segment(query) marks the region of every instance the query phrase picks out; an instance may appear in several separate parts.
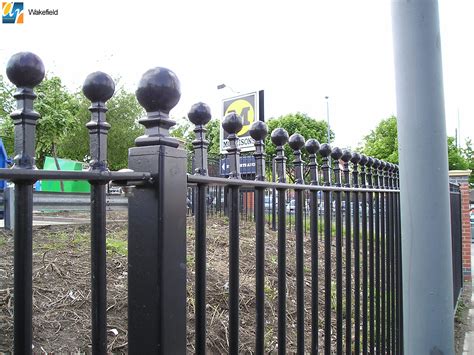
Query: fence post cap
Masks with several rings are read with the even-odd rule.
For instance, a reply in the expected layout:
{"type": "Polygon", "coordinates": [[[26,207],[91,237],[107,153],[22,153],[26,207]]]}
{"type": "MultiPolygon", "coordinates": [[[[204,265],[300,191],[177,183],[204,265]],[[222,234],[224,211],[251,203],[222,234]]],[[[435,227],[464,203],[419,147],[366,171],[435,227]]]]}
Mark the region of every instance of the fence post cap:
{"type": "Polygon", "coordinates": [[[43,79],[45,75],[45,70],[44,65],[40,57],[33,53],[29,52],[20,52],[13,55],[9,60],[7,64],[6,73],[8,78],[15,86],[32,88],[38,85],[43,79]]]}
{"type": "Polygon", "coordinates": [[[225,116],[222,122],[222,126],[225,131],[230,134],[236,134],[241,130],[243,126],[243,122],[242,117],[234,112],[231,112],[225,116]]]}
{"type": "Polygon", "coordinates": [[[320,143],[315,139],[308,139],[305,144],[305,147],[306,151],[310,154],[315,154],[319,151],[320,147],[320,143]]]}
{"type": "Polygon", "coordinates": [[[365,166],[367,164],[368,160],[367,156],[363,154],[362,155],[361,153],[360,158],[359,164],[363,166],[365,166]]]}
{"type": "Polygon", "coordinates": [[[331,153],[332,149],[329,143],[323,143],[320,147],[320,148],[319,152],[322,157],[328,157],[331,153]]]}
{"type": "Polygon", "coordinates": [[[302,135],[298,133],[293,133],[289,138],[289,145],[291,149],[295,151],[300,150],[302,149],[305,144],[305,140],[303,136],[302,135]]]}
{"type": "Polygon", "coordinates": [[[331,156],[334,160],[338,160],[342,157],[343,153],[341,149],[338,147],[334,147],[331,152],[331,156]]]}
{"type": "Polygon", "coordinates": [[[379,159],[375,158],[374,157],[374,161],[373,165],[375,169],[376,168],[377,169],[380,165],[381,163],[379,159]]]}
{"type": "Polygon", "coordinates": [[[188,117],[191,122],[195,125],[205,125],[212,119],[210,107],[206,104],[202,102],[199,102],[192,105],[188,114],[188,117]]]}
{"type": "Polygon", "coordinates": [[[358,164],[361,159],[361,157],[359,153],[355,152],[354,153],[353,151],[352,156],[350,161],[354,164],[358,164]]]}
{"type": "Polygon", "coordinates": [[[271,136],[272,143],[277,146],[281,146],[285,145],[288,141],[289,138],[288,133],[284,128],[277,128],[272,131],[271,136]]]}
{"type": "Polygon", "coordinates": [[[160,111],[169,114],[170,110],[178,103],[181,96],[180,85],[180,81],[174,72],[166,68],[160,67],[156,67],[145,72],[141,78],[136,93],[137,99],[142,107],[148,112],[160,111]]]}
{"type": "Polygon", "coordinates": [[[368,156],[367,159],[367,165],[368,167],[372,167],[374,164],[374,159],[372,157],[368,156]]]}
{"type": "Polygon", "coordinates": [[[115,84],[112,78],[107,74],[101,71],[97,71],[92,73],[87,76],[84,82],[82,90],[87,99],[88,99],[92,102],[105,102],[110,99],[113,95],[115,90],[115,84]]]}
{"type": "Polygon", "coordinates": [[[352,154],[350,150],[346,149],[344,149],[340,158],[344,163],[348,163],[350,160],[352,156],[352,154]]]}
{"type": "Polygon", "coordinates": [[[250,135],[255,141],[264,140],[268,133],[268,129],[266,123],[262,121],[255,121],[251,126],[249,130],[250,135]]]}
{"type": "Polygon", "coordinates": [[[380,169],[382,170],[386,170],[387,166],[388,163],[382,160],[380,162],[380,169]]]}

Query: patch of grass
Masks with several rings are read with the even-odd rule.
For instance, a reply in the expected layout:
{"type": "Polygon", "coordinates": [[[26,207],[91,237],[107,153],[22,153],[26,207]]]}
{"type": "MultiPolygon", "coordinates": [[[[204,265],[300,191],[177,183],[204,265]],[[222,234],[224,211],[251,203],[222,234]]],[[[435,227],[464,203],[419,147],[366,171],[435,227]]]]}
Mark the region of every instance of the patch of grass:
{"type": "Polygon", "coordinates": [[[115,253],[124,256],[128,255],[128,245],[127,241],[118,239],[110,238],[109,237],[106,241],[106,248],[107,252],[111,253],[115,253]]]}

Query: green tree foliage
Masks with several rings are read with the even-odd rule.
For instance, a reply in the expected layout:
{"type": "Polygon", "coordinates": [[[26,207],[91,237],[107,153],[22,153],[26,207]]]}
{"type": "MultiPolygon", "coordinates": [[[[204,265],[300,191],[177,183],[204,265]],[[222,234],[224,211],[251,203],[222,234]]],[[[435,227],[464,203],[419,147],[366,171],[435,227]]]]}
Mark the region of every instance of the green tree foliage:
{"type": "Polygon", "coordinates": [[[361,149],[363,154],[397,164],[399,159],[398,154],[397,123],[395,115],[381,121],[374,130],[371,131],[368,135],[364,137],[364,145],[361,149]]]}
{"type": "MultiPolygon", "coordinates": [[[[311,139],[315,139],[322,143],[327,142],[327,123],[323,120],[316,120],[303,113],[288,114],[274,119],[267,120],[268,130],[268,134],[265,141],[265,149],[268,159],[276,154],[276,148],[271,141],[271,132],[275,129],[280,127],[285,129],[290,136],[295,133],[301,134],[306,140],[311,139]]],[[[291,162],[293,158],[293,153],[290,147],[286,144],[285,149],[285,156],[288,157],[288,161],[291,162]]],[[[303,159],[307,159],[307,153],[303,148],[303,159]]],[[[334,139],[334,133],[330,131],[331,141],[334,139]]]]}
{"type": "MultiPolygon", "coordinates": [[[[76,115],[79,109],[79,102],[76,95],[71,93],[62,85],[61,80],[57,77],[45,78],[35,90],[37,97],[35,104],[35,110],[41,115],[41,119],[37,122],[36,145],[36,160],[37,166],[42,167],[46,155],[56,156],[57,148],[63,139],[74,125],[76,121],[76,115]]],[[[13,109],[14,100],[10,101],[9,97],[1,97],[2,103],[2,107],[0,133],[4,141],[5,147],[9,155],[13,155],[13,147],[14,131],[13,122],[9,116],[13,109]]],[[[2,78],[1,87],[7,87],[6,95],[11,97],[12,91],[2,78]]]]}
{"type": "MultiPolygon", "coordinates": [[[[396,117],[392,116],[381,121],[374,130],[371,131],[370,134],[364,137],[363,147],[360,150],[365,154],[371,156],[394,163],[398,164],[399,160],[398,153],[398,138],[396,117]]],[[[454,137],[447,137],[448,154],[449,170],[464,170],[473,165],[472,143],[470,139],[466,140],[466,149],[461,149],[456,146],[454,137]]]]}
{"type": "Polygon", "coordinates": [[[0,138],[2,139],[8,154],[11,155],[13,154],[13,122],[10,117],[11,112],[15,109],[15,101],[13,97],[14,87],[10,84],[0,75],[0,138]]]}
{"type": "Polygon", "coordinates": [[[463,154],[467,161],[468,165],[468,169],[470,169],[471,173],[469,178],[469,182],[472,188],[474,185],[474,150],[472,144],[472,140],[468,137],[465,142],[465,148],[462,150],[463,154]]]}
{"type": "MultiPolygon", "coordinates": [[[[144,115],[144,111],[137,101],[134,94],[126,91],[121,87],[106,104],[108,109],[106,119],[111,126],[108,135],[108,161],[110,170],[116,170],[127,167],[128,163],[128,149],[134,146],[134,140],[144,132],[144,128],[138,123],[138,119],[144,115]]],[[[77,120],[74,128],[69,131],[67,138],[62,143],[58,149],[60,156],[75,160],[83,161],[87,161],[90,153],[89,148],[89,132],[85,125],[90,121],[90,113],[88,109],[90,103],[82,94],[80,97],[80,108],[77,115],[77,120]]]]}

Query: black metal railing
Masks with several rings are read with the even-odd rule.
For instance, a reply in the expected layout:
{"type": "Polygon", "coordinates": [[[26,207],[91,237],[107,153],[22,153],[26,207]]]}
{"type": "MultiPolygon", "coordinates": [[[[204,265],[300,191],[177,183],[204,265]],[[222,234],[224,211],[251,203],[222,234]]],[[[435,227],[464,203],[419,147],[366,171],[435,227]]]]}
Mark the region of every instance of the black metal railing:
{"type": "MultiPolygon", "coordinates": [[[[228,300],[222,321],[229,328],[225,350],[233,354],[250,351],[262,354],[269,351],[306,353],[354,353],[401,354],[403,350],[400,207],[399,199],[398,166],[305,138],[298,133],[291,136],[281,127],[270,133],[277,154],[274,160],[275,181],[265,181],[265,151],[263,142],[268,132],[264,122],[255,122],[249,131],[255,142],[256,180],[241,179],[237,135],[242,127],[242,119],[235,112],[226,116],[222,124],[230,143],[227,153],[230,169],[229,179],[209,176],[205,125],[211,118],[209,107],[201,102],[193,106],[188,116],[195,127],[193,174],[187,174],[187,154],[169,134],[169,128],[175,124],[168,114],[180,98],[179,81],[173,72],[164,68],[154,68],[144,73],[137,91],[137,99],[147,112],[147,117],[139,120],[145,127],[145,134],[135,140],[136,146],[129,150],[129,171],[108,172],[106,158],[108,125],[105,120],[106,102],[113,94],[114,84],[108,75],[98,72],[86,78],[83,91],[91,103],[91,120],[88,124],[91,144],[91,170],[86,172],[48,172],[35,169],[35,127],[39,116],[33,109],[34,88],[44,77],[44,68],[40,59],[32,53],[19,53],[10,59],[7,70],[8,77],[16,86],[17,110],[11,114],[15,125],[15,164],[13,169],[0,169],[0,177],[15,182],[14,279],[14,352],[27,354],[32,352],[32,184],[39,179],[81,179],[91,182],[91,238],[92,354],[105,354],[107,350],[106,325],[105,184],[110,181],[135,187],[129,198],[128,266],[128,352],[133,353],[184,354],[187,348],[186,303],[186,247],[187,199],[189,188],[193,189],[194,239],[195,264],[194,301],[194,352],[201,354],[214,351],[208,346],[207,293],[207,230],[208,210],[217,209],[208,197],[212,191],[221,205],[220,194],[225,191],[225,211],[228,221],[228,300]],[[241,258],[242,191],[252,196],[251,217],[245,222],[254,226],[255,277],[254,322],[243,324],[240,286],[241,258]],[[276,314],[267,313],[265,285],[268,269],[266,262],[266,248],[273,243],[277,251],[276,314]],[[294,183],[288,183],[284,145],[288,143],[293,151],[294,183]],[[251,348],[243,348],[240,335],[245,327],[252,327],[255,341],[251,348]],[[266,338],[270,322],[276,327],[276,345],[269,350],[266,338]],[[272,215],[271,223],[276,231],[276,239],[266,238],[268,217],[272,215]],[[308,175],[304,174],[305,163],[301,158],[302,148],[309,152],[308,175]],[[265,198],[271,190],[273,215],[267,209],[265,198]],[[321,176],[316,158],[318,154],[322,157],[321,176]],[[293,210],[286,205],[290,195],[294,200],[293,210]],[[295,294],[289,294],[288,286],[295,283],[295,294]]],[[[244,197],[246,207],[250,197],[244,197]]]]}
{"type": "Polygon", "coordinates": [[[462,241],[462,230],[461,207],[461,194],[459,185],[450,182],[450,200],[451,222],[452,252],[453,280],[453,293],[454,307],[456,307],[463,285],[463,261],[462,250],[463,246],[462,241]]]}

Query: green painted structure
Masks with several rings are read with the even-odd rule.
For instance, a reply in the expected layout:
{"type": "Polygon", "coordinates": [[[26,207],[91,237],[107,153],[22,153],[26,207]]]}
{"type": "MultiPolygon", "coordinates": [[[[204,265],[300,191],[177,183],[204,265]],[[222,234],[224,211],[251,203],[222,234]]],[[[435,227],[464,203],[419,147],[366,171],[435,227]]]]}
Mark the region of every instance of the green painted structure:
{"type": "MultiPolygon", "coordinates": [[[[87,181],[69,180],[63,180],[64,192],[83,192],[85,193],[90,192],[90,185],[87,181]]],[[[58,158],[58,162],[60,170],[67,171],[79,171],[83,170],[83,164],[82,162],[65,159],[58,158]]],[[[43,180],[40,184],[40,191],[57,192],[61,192],[61,188],[59,180],[43,180]]],[[[43,170],[58,170],[55,162],[53,157],[46,157],[44,164],[43,170]]]]}

